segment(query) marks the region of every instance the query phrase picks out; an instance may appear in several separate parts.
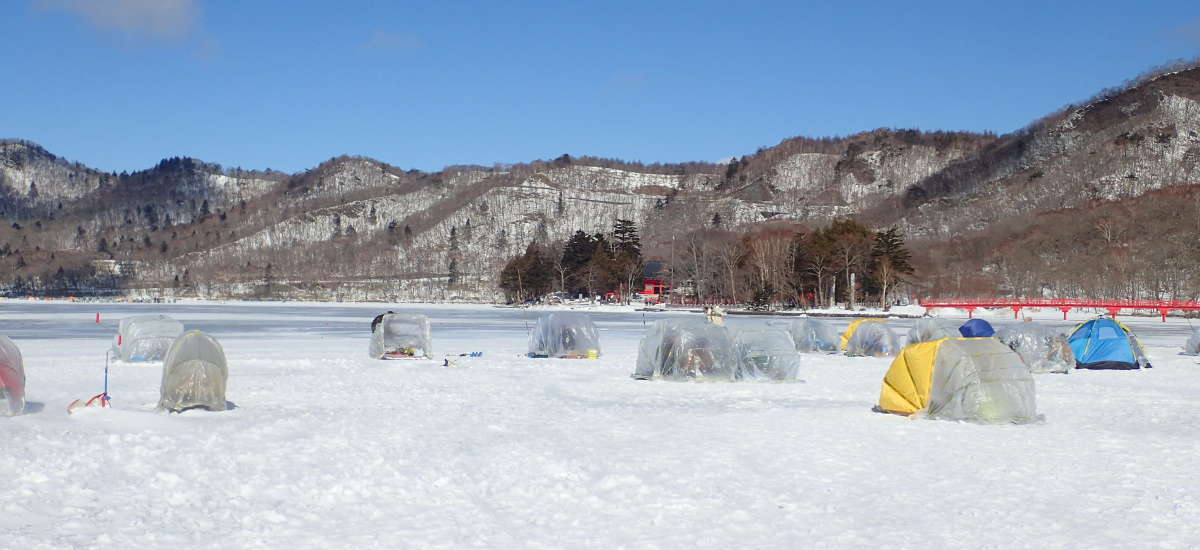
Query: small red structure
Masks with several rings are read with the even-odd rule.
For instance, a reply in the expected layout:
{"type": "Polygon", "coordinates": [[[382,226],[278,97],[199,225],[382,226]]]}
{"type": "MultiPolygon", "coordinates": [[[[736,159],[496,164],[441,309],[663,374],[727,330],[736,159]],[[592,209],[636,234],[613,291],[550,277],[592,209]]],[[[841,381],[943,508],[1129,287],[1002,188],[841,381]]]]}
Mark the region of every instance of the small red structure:
{"type": "Polygon", "coordinates": [[[664,280],[656,278],[646,278],[644,281],[644,289],[640,294],[647,295],[652,295],[661,296],[669,292],[669,284],[664,280]]]}
{"type": "Polygon", "coordinates": [[[926,308],[948,307],[965,309],[970,317],[975,309],[982,307],[1007,307],[1013,310],[1016,319],[1023,308],[1056,308],[1062,311],[1064,320],[1070,310],[1078,308],[1091,308],[1106,309],[1114,318],[1123,310],[1155,310],[1159,312],[1164,322],[1168,313],[1173,310],[1188,311],[1200,310],[1200,301],[1166,300],[1111,300],[1020,298],[971,298],[967,299],[919,299],[918,304],[926,308]]]}

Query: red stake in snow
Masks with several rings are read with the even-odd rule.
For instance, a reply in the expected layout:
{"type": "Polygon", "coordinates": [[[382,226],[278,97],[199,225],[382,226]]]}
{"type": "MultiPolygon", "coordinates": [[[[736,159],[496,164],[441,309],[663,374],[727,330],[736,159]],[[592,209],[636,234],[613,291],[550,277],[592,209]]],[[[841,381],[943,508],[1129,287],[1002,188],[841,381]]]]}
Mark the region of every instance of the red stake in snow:
{"type": "Polygon", "coordinates": [[[99,312],[96,313],[95,321],[96,323],[100,323],[101,321],[101,317],[99,312]]]}

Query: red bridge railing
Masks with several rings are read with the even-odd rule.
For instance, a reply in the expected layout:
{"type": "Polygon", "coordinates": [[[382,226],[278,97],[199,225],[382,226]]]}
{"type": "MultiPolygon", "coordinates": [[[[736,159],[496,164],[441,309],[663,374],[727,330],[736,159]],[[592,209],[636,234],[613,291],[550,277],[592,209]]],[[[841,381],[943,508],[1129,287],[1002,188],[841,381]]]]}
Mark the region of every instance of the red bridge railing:
{"type": "Polygon", "coordinates": [[[1021,310],[1027,308],[1055,308],[1061,310],[1065,321],[1070,310],[1080,308],[1089,308],[1106,309],[1111,315],[1116,316],[1123,310],[1154,310],[1160,313],[1164,322],[1168,313],[1175,310],[1185,311],[1192,310],[1200,310],[1200,301],[1168,300],[1103,300],[1056,298],[970,298],[936,299],[918,299],[918,304],[926,308],[944,307],[965,309],[971,317],[976,308],[1008,307],[1012,309],[1015,319],[1019,316],[1021,310]]]}

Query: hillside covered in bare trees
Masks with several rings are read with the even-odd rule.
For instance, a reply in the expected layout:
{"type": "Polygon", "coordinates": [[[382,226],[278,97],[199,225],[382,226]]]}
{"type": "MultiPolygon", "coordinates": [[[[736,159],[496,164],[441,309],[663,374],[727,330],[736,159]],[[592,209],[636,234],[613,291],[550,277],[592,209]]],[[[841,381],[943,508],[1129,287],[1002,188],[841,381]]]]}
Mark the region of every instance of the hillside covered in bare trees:
{"type": "Polygon", "coordinates": [[[434,173],[403,169],[369,158],[340,156],[297,174],[224,167],[188,158],[168,158],[148,170],[117,174],[97,171],[22,140],[0,140],[0,292],[7,294],[114,294],[262,298],[432,300],[502,300],[501,274],[508,262],[529,252],[531,244],[556,256],[576,233],[609,236],[618,219],[639,231],[641,257],[670,261],[673,275],[699,297],[784,303],[825,293],[825,278],[861,269],[858,281],[871,280],[867,261],[830,259],[820,267],[797,255],[796,246],[851,220],[869,232],[905,237],[913,270],[891,282],[909,295],[1063,295],[1127,298],[1200,298],[1200,280],[1193,273],[1200,251],[1200,68],[1174,66],[1053,114],[1008,135],[880,129],[840,138],[793,138],[724,163],[646,164],[565,155],[551,160],[496,166],[452,166],[434,173]],[[804,277],[822,281],[807,291],[793,282],[804,277]]]}

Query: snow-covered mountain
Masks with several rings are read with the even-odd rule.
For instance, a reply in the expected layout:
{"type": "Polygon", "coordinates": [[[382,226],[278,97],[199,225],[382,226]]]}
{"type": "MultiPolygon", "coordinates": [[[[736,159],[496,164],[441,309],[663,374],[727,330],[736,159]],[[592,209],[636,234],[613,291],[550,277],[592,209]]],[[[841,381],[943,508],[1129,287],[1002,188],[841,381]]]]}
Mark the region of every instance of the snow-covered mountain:
{"type": "Polygon", "coordinates": [[[0,141],[0,261],[10,281],[68,291],[82,283],[95,259],[120,262],[118,285],[136,291],[220,295],[264,292],[314,298],[339,297],[491,299],[500,266],[532,241],[554,242],[578,230],[607,231],[617,218],[635,221],[649,250],[683,232],[715,223],[730,228],[770,220],[792,220],[813,226],[840,216],[855,216],[873,225],[900,224],[910,236],[931,243],[975,234],[1017,238],[1030,224],[1015,228],[1010,221],[1068,209],[1095,208],[1098,201],[1126,201],[1200,183],[1200,69],[1185,69],[1150,79],[1052,115],[1010,135],[882,129],[842,138],[794,138],[723,164],[644,165],[603,159],[567,157],[502,167],[453,166],[436,173],[405,170],[363,157],[336,157],[299,174],[228,169],[189,158],[171,158],[150,169],[130,174],[108,174],[62,159],[28,141],[0,141]],[[447,285],[452,261],[460,282],[447,285]]]}

